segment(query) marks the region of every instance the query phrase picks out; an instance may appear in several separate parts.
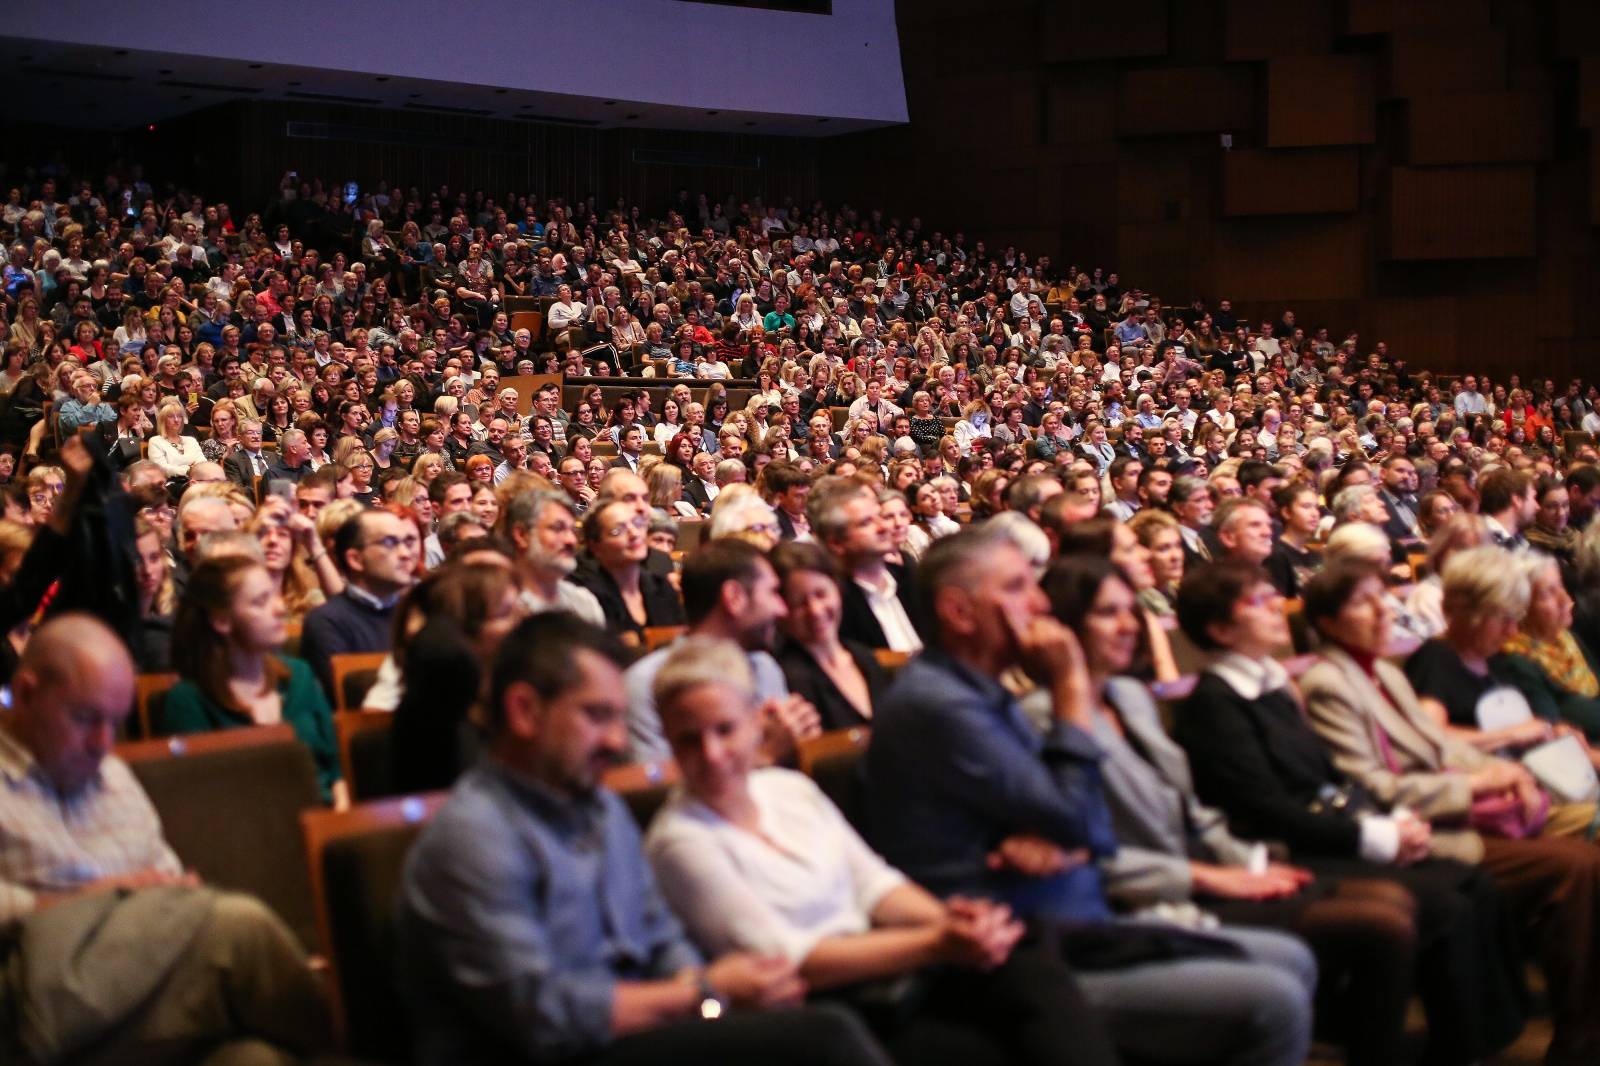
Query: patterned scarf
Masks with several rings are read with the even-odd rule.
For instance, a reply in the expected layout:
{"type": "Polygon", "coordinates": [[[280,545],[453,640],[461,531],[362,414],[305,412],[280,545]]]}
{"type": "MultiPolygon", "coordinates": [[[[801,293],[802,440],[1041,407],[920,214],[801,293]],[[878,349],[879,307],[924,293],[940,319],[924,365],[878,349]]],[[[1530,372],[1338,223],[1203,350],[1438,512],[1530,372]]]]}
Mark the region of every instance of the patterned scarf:
{"type": "Polygon", "coordinates": [[[1591,668],[1581,646],[1569,631],[1564,630],[1552,641],[1536,641],[1520,631],[1503,646],[1504,653],[1524,656],[1538,665],[1554,684],[1566,691],[1588,698],[1600,697],[1600,682],[1591,668]]]}

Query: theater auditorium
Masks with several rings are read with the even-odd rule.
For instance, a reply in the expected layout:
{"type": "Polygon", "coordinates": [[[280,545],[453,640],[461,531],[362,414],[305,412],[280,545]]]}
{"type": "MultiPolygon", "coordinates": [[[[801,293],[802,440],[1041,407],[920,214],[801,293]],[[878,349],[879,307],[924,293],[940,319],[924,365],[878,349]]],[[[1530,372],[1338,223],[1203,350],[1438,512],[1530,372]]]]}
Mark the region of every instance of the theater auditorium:
{"type": "Polygon", "coordinates": [[[991,0],[399,0],[202,7],[79,0],[11,9],[0,32],[0,1061],[28,1066],[749,1066],[1573,1066],[1600,1062],[1600,7],[1587,0],[991,0]]]}

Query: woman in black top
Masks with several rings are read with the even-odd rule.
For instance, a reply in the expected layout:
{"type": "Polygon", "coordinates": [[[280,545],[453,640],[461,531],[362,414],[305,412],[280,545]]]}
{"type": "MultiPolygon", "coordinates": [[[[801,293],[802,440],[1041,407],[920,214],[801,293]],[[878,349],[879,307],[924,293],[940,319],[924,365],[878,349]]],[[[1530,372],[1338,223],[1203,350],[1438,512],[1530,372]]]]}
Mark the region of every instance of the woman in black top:
{"type": "Polygon", "coordinates": [[[842,597],[837,568],[830,554],[811,542],[786,542],[773,551],[770,559],[779,576],[788,613],[782,624],[784,635],[776,654],[791,693],[804,697],[816,708],[826,731],[870,725],[874,700],[888,683],[888,677],[871,649],[857,642],[840,640],[839,627],[842,611],[842,597]]]}
{"type": "Polygon", "coordinates": [[[396,614],[394,657],[405,685],[394,715],[390,743],[391,784],[398,794],[450,788],[459,773],[471,764],[480,740],[472,715],[499,643],[520,618],[517,589],[507,568],[489,563],[460,563],[437,568],[409,593],[396,614]]]}
{"type": "Polygon", "coordinates": [[[1173,735],[1187,752],[1200,799],[1221,809],[1237,834],[1287,843],[1294,860],[1324,875],[1383,879],[1404,886],[1417,901],[1417,988],[1429,1016],[1429,1061],[1466,1062],[1484,1058],[1513,1039],[1522,1027],[1524,1005],[1515,932],[1491,879],[1474,866],[1428,857],[1427,827],[1413,817],[1388,815],[1358,786],[1342,778],[1307,721],[1282,667],[1271,660],[1271,650],[1286,638],[1280,599],[1263,570],[1234,561],[1204,565],[1187,575],[1178,596],[1179,622],[1190,639],[1216,656],[1178,712],[1173,735]]]}
{"type": "Polygon", "coordinates": [[[647,520],[628,504],[618,501],[592,510],[584,517],[583,536],[593,564],[579,569],[573,578],[595,595],[601,606],[607,628],[619,634],[623,642],[642,649],[646,627],[683,625],[686,620],[681,600],[666,577],[646,570],[644,563],[648,555],[647,520]]]}
{"type": "Polygon", "coordinates": [[[1322,516],[1315,489],[1305,483],[1292,483],[1281,487],[1273,493],[1273,501],[1282,525],[1282,532],[1274,543],[1272,552],[1264,563],[1268,576],[1279,593],[1288,598],[1298,598],[1304,584],[1320,565],[1320,557],[1307,549],[1307,544],[1315,535],[1322,516]]]}
{"type": "Polygon", "coordinates": [[[1453,554],[1442,573],[1445,633],[1422,644],[1405,662],[1405,672],[1418,697],[1421,708],[1455,736],[1484,752],[1522,749],[1548,740],[1555,734],[1552,724],[1535,716],[1515,725],[1486,729],[1480,727],[1479,710],[1485,698],[1503,689],[1521,699],[1510,680],[1496,674],[1497,656],[1527,610],[1530,593],[1530,567],[1508,550],[1488,545],[1453,554]]]}

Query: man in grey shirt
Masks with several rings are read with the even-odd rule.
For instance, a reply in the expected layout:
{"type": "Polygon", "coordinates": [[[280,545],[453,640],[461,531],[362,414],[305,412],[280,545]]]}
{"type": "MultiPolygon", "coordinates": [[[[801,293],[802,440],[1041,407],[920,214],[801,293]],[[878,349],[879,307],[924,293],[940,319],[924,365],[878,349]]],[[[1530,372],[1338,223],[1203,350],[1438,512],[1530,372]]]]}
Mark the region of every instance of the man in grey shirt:
{"type": "Polygon", "coordinates": [[[622,752],[626,737],[620,647],[610,634],[558,611],[528,618],[505,639],[494,664],[486,756],[462,778],[408,855],[398,902],[399,973],[414,1024],[415,1059],[425,1066],[515,1061],[613,1066],[670,1062],[888,1066],[888,1059],[856,1017],[839,1008],[797,1006],[806,990],[792,962],[738,953],[705,964],[658,893],[641,850],[640,835],[621,798],[599,786],[603,772],[622,752]]]}

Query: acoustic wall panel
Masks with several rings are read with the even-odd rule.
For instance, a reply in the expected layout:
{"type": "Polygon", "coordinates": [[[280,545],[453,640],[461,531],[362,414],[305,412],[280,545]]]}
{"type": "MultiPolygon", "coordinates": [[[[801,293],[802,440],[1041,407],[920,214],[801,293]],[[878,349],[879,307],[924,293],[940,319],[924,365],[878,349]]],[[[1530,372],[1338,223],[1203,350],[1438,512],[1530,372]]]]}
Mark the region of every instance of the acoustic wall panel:
{"type": "Polygon", "coordinates": [[[1359,150],[1351,149],[1291,149],[1235,150],[1224,154],[1223,179],[1224,183],[1223,214],[1230,216],[1354,212],[1360,207],[1359,150]]]}
{"type": "Polygon", "coordinates": [[[1232,219],[1220,221],[1216,225],[1212,277],[1207,283],[1219,293],[1241,301],[1285,301],[1283,307],[1294,301],[1356,298],[1363,295],[1367,238],[1365,221],[1356,216],[1330,216],[1313,218],[1290,218],[1232,219]]]}
{"type": "Polygon", "coordinates": [[[1225,131],[1246,128],[1252,124],[1255,76],[1249,68],[1212,66],[1133,70],[1124,72],[1120,77],[1118,99],[1118,134],[1124,137],[1133,137],[1225,131]]]}
{"type": "Polygon", "coordinates": [[[1267,144],[1271,147],[1292,147],[1370,144],[1375,142],[1376,67],[1368,57],[1343,55],[1273,59],[1267,65],[1267,144]]]}
{"type": "Polygon", "coordinates": [[[1381,34],[1416,28],[1445,28],[1464,25],[1486,25],[1491,20],[1490,0],[1346,0],[1348,32],[1352,34],[1381,34]]]}
{"type": "Polygon", "coordinates": [[[1228,61],[1266,60],[1284,56],[1324,54],[1330,50],[1333,33],[1333,0],[1227,0],[1224,15],[1224,54],[1228,61]]]}
{"type": "Polygon", "coordinates": [[[1428,168],[1394,167],[1390,173],[1387,259],[1406,260],[1519,258],[1535,256],[1537,249],[1537,173],[1533,166],[1465,166],[1428,168]]]}
{"type": "MultiPolygon", "coordinates": [[[[1037,34],[1040,61],[1048,63],[1163,56],[1168,53],[1168,5],[1166,0],[1124,0],[1115,4],[1041,4],[1041,22],[1037,34]]],[[[996,27],[1004,37],[1010,28],[1002,22],[996,27]]]]}
{"type": "Polygon", "coordinates": [[[1507,40],[1503,30],[1487,27],[1460,27],[1451,29],[1433,29],[1396,34],[1390,41],[1385,92],[1387,97],[1409,97],[1432,93],[1481,90],[1492,91],[1505,89],[1507,81],[1507,40]]]}
{"type": "Polygon", "coordinates": [[[1518,92],[1469,92],[1416,95],[1409,100],[1408,157],[1412,165],[1543,162],[1551,157],[1552,110],[1548,96],[1540,91],[1518,92]]]}

